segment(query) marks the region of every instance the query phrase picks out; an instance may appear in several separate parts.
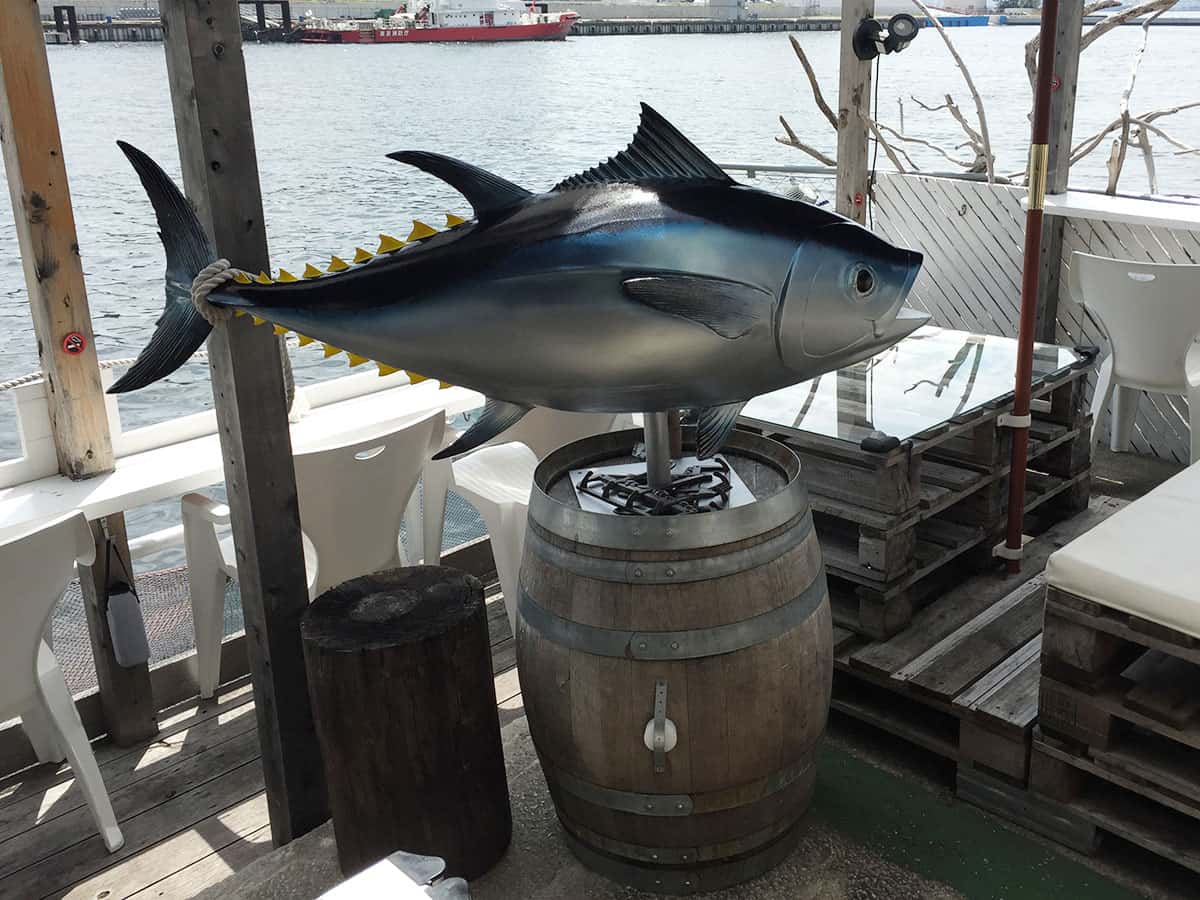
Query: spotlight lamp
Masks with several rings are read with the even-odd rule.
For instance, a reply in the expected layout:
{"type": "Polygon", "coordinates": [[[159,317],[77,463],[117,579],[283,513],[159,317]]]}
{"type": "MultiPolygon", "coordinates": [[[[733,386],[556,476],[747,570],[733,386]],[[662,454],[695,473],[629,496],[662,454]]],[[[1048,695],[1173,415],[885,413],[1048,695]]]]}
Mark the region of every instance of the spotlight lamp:
{"type": "Polygon", "coordinates": [[[898,52],[906,48],[916,36],[920,27],[918,21],[911,15],[900,13],[891,17],[885,25],[877,19],[864,18],[857,27],[853,35],[852,46],[857,58],[863,61],[870,61],[882,54],[898,52]]]}

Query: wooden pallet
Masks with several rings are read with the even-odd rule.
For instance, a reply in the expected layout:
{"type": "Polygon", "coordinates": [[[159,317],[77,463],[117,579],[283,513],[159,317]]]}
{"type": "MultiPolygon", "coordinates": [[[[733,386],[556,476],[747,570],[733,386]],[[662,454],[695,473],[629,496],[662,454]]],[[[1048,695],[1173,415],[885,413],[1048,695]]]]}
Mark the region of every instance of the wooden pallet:
{"type": "MultiPolygon", "coordinates": [[[[743,425],[787,443],[801,458],[835,603],[835,619],[840,626],[877,639],[897,634],[912,621],[914,613],[949,581],[991,566],[990,547],[998,539],[1006,516],[1011,432],[998,424],[999,417],[1011,408],[1011,396],[968,412],[908,440],[892,451],[881,454],[864,450],[856,443],[792,429],[782,430],[757,421],[743,425]]],[[[1082,402],[1086,371],[1082,366],[1037,384],[1030,440],[1026,512],[1044,507],[1066,517],[1086,507],[1090,484],[1090,420],[1082,402]]],[[[853,425],[845,427],[852,438],[857,434],[853,425]]]]}
{"type": "Polygon", "coordinates": [[[833,709],[902,738],[955,763],[961,778],[979,776],[1022,791],[1027,783],[1033,730],[1036,720],[1041,664],[1043,582],[1040,573],[1049,554],[1116,511],[1124,502],[1096,497],[1083,514],[1051,526],[1027,547],[1024,573],[1008,580],[994,570],[963,579],[913,615],[910,626],[890,638],[873,640],[836,627],[833,709]]]}
{"type": "Polygon", "coordinates": [[[1200,873],[1200,640],[1052,588],[1047,591],[1043,668],[1040,690],[1040,728],[1032,747],[1030,791],[1057,805],[1060,816],[1072,816],[1101,833],[1113,833],[1200,873]]]}

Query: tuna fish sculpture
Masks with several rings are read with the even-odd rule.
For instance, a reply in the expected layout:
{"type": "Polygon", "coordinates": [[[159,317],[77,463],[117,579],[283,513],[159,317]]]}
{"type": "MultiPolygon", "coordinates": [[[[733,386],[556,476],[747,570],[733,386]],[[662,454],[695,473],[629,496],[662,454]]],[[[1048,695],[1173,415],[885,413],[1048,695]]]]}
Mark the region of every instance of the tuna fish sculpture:
{"type": "MultiPolygon", "coordinates": [[[[744,404],[753,397],[868,358],[912,332],[928,317],[901,307],[923,261],[919,253],[894,247],[857,224],[824,209],[737,184],[658,113],[643,103],[640,124],[629,147],[608,160],[538,195],[485,170],[443,155],[413,150],[389,155],[444,180],[470,201],[475,217],[439,232],[418,223],[407,242],[385,237],[376,256],[360,250],[352,265],[336,258],[325,272],[309,265],[302,277],[241,274],[209,295],[208,302],[300,334],[302,344],[317,340],[357,357],[478,390],[488,398],[480,419],[440,457],[464,452],[498,435],[535,406],[582,412],[698,410],[698,455],[703,459],[718,451],[744,404]]],[[[155,208],[167,257],[165,312],[150,343],[112,392],[131,391],[174,372],[202,344],[211,327],[190,302],[192,278],[217,256],[185,197],[147,155],[122,143],[155,208]]]]}

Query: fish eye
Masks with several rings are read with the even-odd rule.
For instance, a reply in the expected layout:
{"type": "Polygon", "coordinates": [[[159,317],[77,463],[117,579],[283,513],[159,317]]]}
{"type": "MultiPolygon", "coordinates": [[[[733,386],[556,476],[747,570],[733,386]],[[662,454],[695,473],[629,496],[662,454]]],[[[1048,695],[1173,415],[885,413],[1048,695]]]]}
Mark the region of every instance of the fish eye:
{"type": "Polygon", "coordinates": [[[864,299],[874,292],[876,279],[873,271],[867,266],[859,264],[853,270],[851,278],[851,283],[857,299],[864,299]]]}

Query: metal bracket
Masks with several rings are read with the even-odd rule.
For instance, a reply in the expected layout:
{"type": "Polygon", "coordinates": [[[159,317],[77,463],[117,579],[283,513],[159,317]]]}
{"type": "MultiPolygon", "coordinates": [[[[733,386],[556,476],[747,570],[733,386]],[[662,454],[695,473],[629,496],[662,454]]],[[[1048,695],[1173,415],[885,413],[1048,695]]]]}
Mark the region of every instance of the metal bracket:
{"type": "Polygon", "coordinates": [[[1033,536],[1023,534],[1021,538],[1022,547],[1016,549],[1008,548],[1004,541],[994,546],[992,552],[993,557],[1008,560],[1021,560],[1023,557],[1023,549],[1025,545],[1033,540],[1033,536]]]}
{"type": "Polygon", "coordinates": [[[666,717],[667,683],[665,679],[657,679],[655,687],[654,716],[653,721],[653,748],[654,770],[656,774],[663,774],[666,769],[666,717]]]}
{"type": "Polygon", "coordinates": [[[1031,414],[1026,414],[1022,416],[1017,416],[1010,413],[1003,413],[998,417],[997,422],[998,426],[1012,428],[1029,428],[1032,422],[1032,418],[1031,414]]]}

